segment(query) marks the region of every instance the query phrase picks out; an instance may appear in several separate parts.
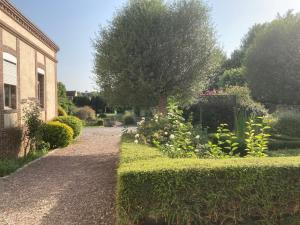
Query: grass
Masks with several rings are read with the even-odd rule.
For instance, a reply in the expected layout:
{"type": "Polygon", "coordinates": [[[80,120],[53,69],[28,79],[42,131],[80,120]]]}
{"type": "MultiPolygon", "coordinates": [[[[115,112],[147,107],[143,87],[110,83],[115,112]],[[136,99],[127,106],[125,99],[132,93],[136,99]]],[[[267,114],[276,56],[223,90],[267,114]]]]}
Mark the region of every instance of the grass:
{"type": "Polygon", "coordinates": [[[297,149],[292,149],[282,150],[272,151],[268,151],[267,154],[271,157],[281,157],[296,156],[300,156],[300,150],[299,148],[297,149]]]}
{"type": "Polygon", "coordinates": [[[14,172],[18,169],[22,167],[30,162],[39,158],[47,154],[49,152],[44,150],[42,151],[37,151],[29,153],[26,157],[24,157],[16,159],[12,159],[0,160],[0,177],[3,177],[8,175],[14,172]]]}

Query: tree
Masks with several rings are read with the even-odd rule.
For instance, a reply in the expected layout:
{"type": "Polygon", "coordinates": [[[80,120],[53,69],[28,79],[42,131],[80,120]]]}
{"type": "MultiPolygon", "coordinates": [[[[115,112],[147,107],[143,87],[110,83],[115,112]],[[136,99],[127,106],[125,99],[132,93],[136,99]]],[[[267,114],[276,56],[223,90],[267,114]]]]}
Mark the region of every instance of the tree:
{"type": "Polygon", "coordinates": [[[300,15],[289,12],[284,17],[280,16],[269,24],[266,24],[264,29],[255,37],[254,42],[248,51],[246,59],[246,76],[253,95],[255,99],[265,103],[284,104],[300,104],[300,32],[300,15]]]}
{"type": "Polygon", "coordinates": [[[57,87],[58,87],[57,91],[58,97],[58,104],[69,114],[71,114],[74,110],[74,104],[67,98],[66,89],[65,85],[61,82],[58,82],[57,87]]]}
{"type": "Polygon", "coordinates": [[[95,52],[94,70],[97,84],[103,92],[105,97],[111,105],[147,108],[166,102],[166,98],[170,96],[176,96],[183,102],[190,99],[206,87],[218,63],[218,52],[213,27],[210,21],[209,10],[203,2],[198,0],[187,0],[175,1],[171,5],[162,0],[131,0],[115,17],[108,27],[102,29],[94,44],[95,52]]]}
{"type": "Polygon", "coordinates": [[[73,102],[77,107],[91,106],[91,97],[90,97],[86,95],[81,95],[74,97],[73,102]]]}
{"type": "Polygon", "coordinates": [[[97,95],[96,96],[92,96],[91,101],[91,106],[96,112],[97,113],[104,113],[107,106],[105,99],[101,96],[97,95]]]}
{"type": "Polygon", "coordinates": [[[218,83],[219,87],[236,86],[244,86],[246,83],[245,72],[245,68],[243,67],[238,67],[240,68],[236,68],[225,70],[218,83]]]}

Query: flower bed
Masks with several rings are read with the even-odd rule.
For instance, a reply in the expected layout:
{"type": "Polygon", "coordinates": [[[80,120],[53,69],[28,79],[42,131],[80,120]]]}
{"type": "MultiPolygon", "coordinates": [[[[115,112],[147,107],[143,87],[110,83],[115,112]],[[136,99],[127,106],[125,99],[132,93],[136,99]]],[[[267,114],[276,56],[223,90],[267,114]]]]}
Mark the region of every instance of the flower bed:
{"type": "Polygon", "coordinates": [[[300,157],[252,158],[212,159],[173,159],[169,158],[153,148],[123,141],[120,165],[118,172],[117,208],[119,225],[138,224],[150,218],[156,221],[162,221],[167,224],[178,225],[203,224],[286,224],[295,225],[299,223],[300,213],[300,157]]]}

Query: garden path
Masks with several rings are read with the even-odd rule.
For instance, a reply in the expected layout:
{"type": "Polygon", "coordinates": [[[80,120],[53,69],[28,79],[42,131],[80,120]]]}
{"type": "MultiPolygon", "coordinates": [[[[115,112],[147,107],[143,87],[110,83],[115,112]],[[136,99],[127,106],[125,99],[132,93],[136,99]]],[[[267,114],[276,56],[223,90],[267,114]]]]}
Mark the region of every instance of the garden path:
{"type": "Polygon", "coordinates": [[[0,224],[5,225],[94,225],[111,225],[115,224],[115,197],[116,175],[121,128],[85,128],[81,137],[75,143],[64,149],[60,149],[53,152],[16,173],[6,178],[0,180],[0,224]]]}

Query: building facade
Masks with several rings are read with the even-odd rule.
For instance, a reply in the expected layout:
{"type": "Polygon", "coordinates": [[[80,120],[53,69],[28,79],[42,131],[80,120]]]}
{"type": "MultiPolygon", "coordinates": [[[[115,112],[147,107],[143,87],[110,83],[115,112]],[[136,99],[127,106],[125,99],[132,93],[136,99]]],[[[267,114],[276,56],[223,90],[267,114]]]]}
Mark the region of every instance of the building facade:
{"type": "Polygon", "coordinates": [[[57,45],[38,28],[24,16],[7,0],[0,0],[0,158],[6,155],[10,156],[14,154],[22,155],[22,152],[18,152],[21,147],[16,143],[18,138],[14,134],[14,129],[23,126],[24,108],[29,106],[29,102],[36,102],[40,105],[41,111],[41,118],[46,121],[54,118],[57,114],[57,62],[56,55],[59,49],[57,45]]]}

